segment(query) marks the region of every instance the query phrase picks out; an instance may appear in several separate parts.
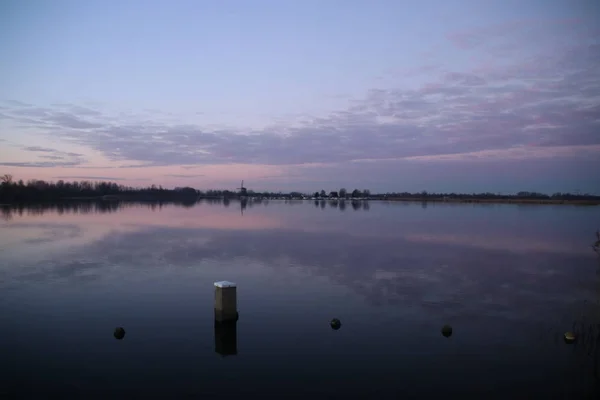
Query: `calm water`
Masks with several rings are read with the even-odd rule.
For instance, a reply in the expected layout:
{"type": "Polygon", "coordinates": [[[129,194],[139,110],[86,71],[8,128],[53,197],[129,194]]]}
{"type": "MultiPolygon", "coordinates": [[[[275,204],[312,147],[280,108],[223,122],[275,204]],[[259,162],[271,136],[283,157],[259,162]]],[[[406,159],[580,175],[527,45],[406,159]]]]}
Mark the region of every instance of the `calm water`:
{"type": "Polygon", "coordinates": [[[294,203],[274,202],[250,205],[241,213],[239,202],[178,206],[128,206],[114,211],[90,208],[6,211],[0,223],[0,364],[2,368],[0,397],[45,398],[58,394],[67,398],[210,398],[260,394],[264,398],[428,398],[434,395],[470,395],[476,398],[597,398],[600,350],[595,340],[600,331],[598,259],[590,247],[600,223],[600,209],[557,206],[411,204],[374,202],[341,207],[307,201],[294,203]],[[240,318],[234,331],[216,331],[213,320],[214,281],[227,280],[237,282],[240,318]],[[562,342],[562,334],[570,329],[581,333],[579,341],[571,346],[562,342]],[[455,329],[450,339],[442,336],[439,329],[448,322],[455,329]],[[126,328],[126,338],[117,341],[112,334],[117,325],[126,328]],[[334,317],[342,320],[342,328],[334,332],[328,322],[334,317]]]}

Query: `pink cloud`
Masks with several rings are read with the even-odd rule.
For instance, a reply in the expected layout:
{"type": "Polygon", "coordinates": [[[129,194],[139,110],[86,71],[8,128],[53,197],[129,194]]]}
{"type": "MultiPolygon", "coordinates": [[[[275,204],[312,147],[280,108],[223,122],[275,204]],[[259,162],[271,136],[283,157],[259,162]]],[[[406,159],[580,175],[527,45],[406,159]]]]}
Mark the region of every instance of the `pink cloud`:
{"type": "Polygon", "coordinates": [[[422,86],[419,90],[420,93],[427,94],[437,93],[444,85],[441,83],[427,83],[422,86]]]}
{"type": "Polygon", "coordinates": [[[545,28],[555,26],[572,26],[580,24],[581,20],[574,18],[565,18],[567,19],[547,20],[536,20],[534,19],[509,21],[485,27],[478,27],[466,30],[450,32],[446,34],[446,39],[450,41],[456,47],[462,50],[468,50],[478,46],[495,37],[502,36],[524,31],[528,29],[534,29],[545,28]]]}
{"type": "Polygon", "coordinates": [[[404,160],[429,162],[453,162],[476,161],[488,161],[501,160],[508,161],[527,160],[549,158],[563,158],[589,156],[600,156],[600,145],[563,146],[545,147],[537,146],[529,144],[525,146],[505,149],[489,150],[484,150],[464,153],[444,154],[423,156],[405,157],[404,160]]]}

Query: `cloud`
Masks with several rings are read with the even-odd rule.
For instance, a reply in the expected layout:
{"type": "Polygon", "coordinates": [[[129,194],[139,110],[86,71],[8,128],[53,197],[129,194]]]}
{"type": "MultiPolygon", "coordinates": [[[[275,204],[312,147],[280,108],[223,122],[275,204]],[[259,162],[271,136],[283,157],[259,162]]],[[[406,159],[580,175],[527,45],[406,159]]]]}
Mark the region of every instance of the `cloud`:
{"type": "Polygon", "coordinates": [[[51,162],[47,162],[42,161],[38,162],[0,162],[0,166],[19,167],[25,167],[46,168],[59,167],[72,166],[76,166],[80,164],[80,161],[71,161],[51,162]]]}
{"type": "Polygon", "coordinates": [[[89,122],[75,116],[66,112],[57,112],[59,113],[54,113],[45,120],[54,124],[60,127],[76,129],[82,129],[99,128],[104,126],[102,124],[89,122]]]}
{"type": "Polygon", "coordinates": [[[21,162],[2,162],[0,165],[6,166],[23,167],[37,167],[41,168],[54,167],[69,167],[78,166],[87,162],[83,155],[83,154],[72,152],[65,152],[52,148],[37,146],[16,146],[21,148],[22,150],[34,153],[42,153],[41,155],[37,155],[37,158],[43,159],[39,161],[21,162]],[[51,160],[53,161],[41,161],[43,160],[51,160]]]}
{"type": "Polygon", "coordinates": [[[123,178],[116,177],[100,176],[92,176],[78,175],[76,176],[55,176],[52,178],[59,179],[76,179],[93,180],[114,181],[126,180],[123,178]]]}
{"type": "MultiPolygon", "coordinates": [[[[56,149],[37,146],[22,146],[21,148],[26,151],[34,152],[51,153],[58,155],[62,157],[83,157],[83,154],[79,153],[71,152],[64,152],[56,149]]],[[[44,157],[49,157],[47,156],[41,156],[44,157]]]]}
{"type": "Polygon", "coordinates": [[[486,80],[479,76],[475,74],[454,72],[445,73],[444,80],[445,83],[461,85],[466,86],[477,86],[486,84],[486,80]]]}
{"type": "Polygon", "coordinates": [[[582,157],[588,155],[592,157],[597,157],[600,152],[600,145],[575,145],[573,146],[535,147],[521,147],[497,150],[485,150],[466,153],[444,154],[440,155],[407,157],[406,160],[435,161],[445,162],[460,161],[478,161],[505,160],[503,161],[543,158],[558,158],[578,156],[582,157]]]}
{"type": "Polygon", "coordinates": [[[17,122],[49,129],[53,128],[63,130],[75,129],[77,130],[97,128],[102,128],[104,124],[88,120],[91,118],[101,118],[103,113],[86,107],[71,105],[55,105],[48,107],[37,107],[30,105],[21,105],[17,103],[11,103],[11,106],[4,115],[4,119],[11,119],[17,122]]]}
{"type": "Polygon", "coordinates": [[[34,105],[30,104],[16,100],[12,100],[8,99],[10,100],[5,100],[4,103],[10,106],[25,107],[30,107],[34,105]]]}
{"type": "MultiPolygon", "coordinates": [[[[546,36],[550,33],[554,33],[565,27],[573,31],[580,32],[581,27],[585,29],[580,20],[576,19],[562,19],[550,20],[528,19],[526,20],[515,20],[487,26],[474,27],[470,29],[450,32],[446,34],[446,39],[459,49],[464,50],[471,50],[483,46],[496,44],[495,39],[519,38],[525,35],[530,39],[532,35],[539,35],[546,36]]],[[[510,49],[517,49],[516,43],[511,43],[510,49]]]]}
{"type": "Polygon", "coordinates": [[[196,165],[184,165],[179,167],[183,168],[181,169],[185,169],[187,170],[200,168],[200,166],[196,165]]]}
{"type": "Polygon", "coordinates": [[[64,111],[68,111],[76,115],[92,117],[102,116],[104,114],[101,112],[85,106],[68,103],[55,103],[50,105],[55,109],[64,111]]]}
{"type": "Polygon", "coordinates": [[[41,158],[51,160],[62,160],[65,159],[61,156],[49,155],[43,155],[39,157],[41,158]]]}
{"type": "MultiPolygon", "coordinates": [[[[40,118],[46,117],[52,110],[47,108],[41,108],[37,107],[27,106],[28,107],[16,108],[12,113],[13,115],[18,117],[19,116],[29,117],[40,118]]],[[[20,120],[19,118],[16,119],[20,120]]]]}
{"type": "Polygon", "coordinates": [[[167,174],[163,176],[165,176],[169,177],[184,178],[191,178],[204,177],[207,175],[201,174],[167,174]]]}
{"type": "Polygon", "coordinates": [[[51,148],[47,148],[36,146],[26,146],[28,147],[23,147],[23,150],[34,152],[57,152],[57,150],[51,148]]]}
{"type": "Polygon", "coordinates": [[[147,116],[127,119],[110,118],[97,110],[71,105],[62,105],[49,109],[13,104],[6,113],[13,118],[27,118],[27,124],[36,121],[39,130],[47,130],[56,138],[93,149],[112,161],[130,162],[132,167],[179,165],[206,164],[257,164],[283,166],[322,164],[341,164],[359,161],[403,160],[416,162],[522,160],[561,157],[588,157],[600,154],[600,68],[600,46],[590,32],[568,20],[564,21],[522,21],[449,34],[448,39],[462,49],[481,49],[479,61],[462,70],[452,70],[443,64],[435,66],[430,60],[421,68],[428,78],[418,87],[383,87],[370,89],[362,99],[353,101],[349,107],[321,117],[302,116],[301,122],[281,122],[259,130],[213,129],[191,124],[177,124],[158,121],[147,122],[147,116]],[[547,33],[549,39],[541,38],[532,49],[524,45],[525,38],[542,36],[547,33]]]}

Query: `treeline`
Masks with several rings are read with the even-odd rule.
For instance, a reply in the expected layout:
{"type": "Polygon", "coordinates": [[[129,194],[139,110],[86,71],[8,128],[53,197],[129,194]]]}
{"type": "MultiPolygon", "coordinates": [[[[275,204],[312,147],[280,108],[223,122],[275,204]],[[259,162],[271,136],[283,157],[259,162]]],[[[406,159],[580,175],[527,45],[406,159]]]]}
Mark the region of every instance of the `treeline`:
{"type": "MultiPolygon", "coordinates": [[[[16,181],[9,175],[0,176],[0,204],[12,204],[50,202],[71,199],[96,199],[103,198],[107,200],[164,201],[180,201],[188,204],[197,198],[230,198],[237,197],[241,193],[228,190],[209,190],[203,191],[188,187],[169,189],[154,185],[143,188],[136,188],[111,182],[85,181],[66,182],[62,180],[55,182],[47,182],[42,180],[16,181]]],[[[328,198],[346,199],[359,198],[375,199],[456,200],[485,200],[564,201],[600,201],[600,196],[588,194],[556,193],[551,195],[535,192],[522,191],[512,195],[489,193],[468,194],[458,193],[432,193],[424,191],[418,193],[400,192],[392,192],[372,194],[368,189],[355,189],[350,192],[344,188],[327,193],[324,189],[307,195],[296,191],[289,193],[247,190],[246,195],[252,197],[275,198],[293,198],[312,197],[321,199],[328,198]]]]}
{"type": "Polygon", "coordinates": [[[345,188],[342,188],[338,191],[331,191],[328,195],[324,189],[319,192],[314,192],[313,197],[318,198],[343,198],[341,199],[350,198],[356,198],[371,197],[371,192],[367,189],[363,190],[355,189],[351,192],[348,192],[345,188]]]}
{"type": "MultiPolygon", "coordinates": [[[[26,182],[22,180],[15,181],[11,175],[2,175],[0,179],[0,204],[38,203],[72,199],[93,199],[106,197],[108,199],[118,200],[155,201],[175,201],[183,199],[202,198],[230,198],[239,196],[238,192],[227,190],[199,190],[189,187],[183,187],[172,189],[167,189],[160,186],[152,185],[142,188],[122,185],[112,182],[91,181],[87,180],[68,182],[61,180],[54,182],[49,182],[42,180],[30,180],[26,182]]],[[[267,191],[259,192],[248,190],[246,195],[261,197],[278,197],[283,196],[288,197],[303,196],[298,191],[287,194],[267,191]]]]}
{"type": "Polygon", "coordinates": [[[588,194],[577,194],[557,192],[551,195],[535,192],[521,191],[515,194],[502,194],[486,192],[469,194],[461,193],[439,193],[423,191],[417,193],[403,192],[395,192],[377,193],[373,194],[367,189],[364,190],[354,189],[351,193],[344,188],[337,191],[331,191],[328,193],[324,190],[312,193],[312,197],[319,198],[330,198],[347,199],[358,198],[381,199],[398,199],[437,200],[441,199],[458,200],[466,200],[470,199],[477,200],[562,200],[566,201],[571,200],[581,200],[600,201],[600,196],[588,194]]]}
{"type": "Polygon", "coordinates": [[[576,200],[581,200],[600,201],[600,196],[589,194],[577,194],[557,192],[551,195],[537,192],[533,192],[521,191],[515,194],[479,193],[470,194],[454,193],[432,193],[423,191],[419,193],[411,193],[405,192],[380,194],[373,196],[379,198],[381,197],[386,198],[443,199],[462,199],[491,200],[576,200]]]}
{"type": "Polygon", "coordinates": [[[66,182],[62,180],[55,182],[47,182],[42,180],[14,181],[10,175],[5,175],[0,178],[0,203],[20,203],[45,202],[71,199],[100,198],[104,196],[117,196],[121,198],[134,197],[138,200],[149,199],[157,199],[174,200],[186,198],[196,198],[198,193],[195,189],[187,187],[172,190],[153,185],[145,188],[135,188],[130,186],[120,185],[113,182],[84,181],[66,182]]]}

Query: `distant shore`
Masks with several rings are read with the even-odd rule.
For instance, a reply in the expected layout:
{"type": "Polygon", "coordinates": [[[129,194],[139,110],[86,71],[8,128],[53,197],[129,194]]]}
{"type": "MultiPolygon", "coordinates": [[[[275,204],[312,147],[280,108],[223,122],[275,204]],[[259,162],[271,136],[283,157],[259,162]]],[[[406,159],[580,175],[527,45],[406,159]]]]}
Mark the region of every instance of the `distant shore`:
{"type": "Polygon", "coordinates": [[[68,202],[85,202],[114,203],[118,202],[163,203],[180,203],[186,207],[202,201],[222,201],[227,204],[230,200],[240,200],[242,204],[273,200],[294,201],[312,200],[338,202],[342,200],[351,202],[374,201],[389,201],[431,203],[513,204],[542,205],[579,205],[583,206],[600,205],[600,195],[576,192],[577,193],[557,192],[550,194],[533,191],[521,191],[510,193],[481,192],[477,193],[433,192],[424,190],[420,192],[388,191],[373,193],[368,189],[361,190],[355,189],[350,191],[343,187],[338,190],[328,191],[322,189],[311,193],[295,191],[286,192],[256,191],[244,187],[242,181],[241,186],[234,191],[230,190],[214,189],[199,190],[188,186],[169,189],[154,185],[146,187],[131,187],[108,181],[88,180],[68,182],[61,180],[54,182],[33,179],[26,182],[22,180],[17,181],[9,174],[0,175],[0,202],[3,206],[68,202]]]}
{"type": "Polygon", "coordinates": [[[197,195],[185,195],[168,193],[163,195],[149,194],[133,194],[113,195],[95,196],[63,197],[58,200],[68,201],[87,200],[102,201],[169,201],[178,200],[183,201],[188,200],[193,200],[197,199],[197,195]]]}
{"type": "MultiPolygon", "coordinates": [[[[266,198],[250,196],[246,199],[250,201],[257,200],[278,200],[333,201],[382,201],[405,202],[432,203],[461,203],[484,204],[517,204],[540,205],[569,205],[592,206],[600,205],[600,199],[571,199],[567,200],[563,199],[534,199],[512,198],[461,198],[413,197],[381,197],[377,196],[357,199],[349,198],[344,199],[340,198],[298,199],[294,198],[266,198]]],[[[180,196],[167,197],[147,195],[143,196],[137,195],[108,195],[110,196],[64,197],[58,201],[122,201],[126,202],[147,201],[154,201],[158,202],[162,201],[185,200],[191,201],[191,197],[178,197],[180,196]]],[[[208,200],[220,200],[224,197],[214,196],[199,196],[194,199],[195,201],[208,200]]],[[[227,200],[239,200],[239,197],[226,197],[227,200]]],[[[8,206],[11,204],[0,204],[3,206],[8,206]]]]}
{"type": "Polygon", "coordinates": [[[380,200],[404,202],[425,202],[448,203],[474,203],[497,204],[519,204],[542,205],[586,205],[591,206],[600,205],[600,200],[583,200],[579,199],[571,200],[547,199],[539,199],[499,198],[489,198],[485,199],[471,198],[413,198],[389,197],[389,198],[378,199],[380,200]]]}
{"type": "MultiPolygon", "coordinates": [[[[600,205],[600,200],[567,200],[545,199],[472,199],[466,198],[462,199],[456,198],[447,199],[437,198],[411,198],[395,197],[381,198],[377,197],[366,199],[359,199],[323,198],[315,199],[259,198],[254,199],[251,197],[246,200],[251,202],[263,200],[282,201],[314,201],[339,202],[343,201],[350,202],[361,202],[365,201],[374,202],[387,202],[424,203],[480,204],[506,204],[529,205],[560,205],[583,206],[596,206],[600,205]]],[[[140,202],[144,203],[179,202],[194,204],[203,200],[220,200],[222,201],[241,200],[237,197],[199,197],[195,199],[168,198],[164,198],[148,196],[97,196],[91,197],[67,197],[50,201],[30,201],[22,203],[0,203],[0,207],[12,207],[21,205],[25,206],[50,203],[55,204],[63,202],[116,202],[133,203],[140,202]]]]}

